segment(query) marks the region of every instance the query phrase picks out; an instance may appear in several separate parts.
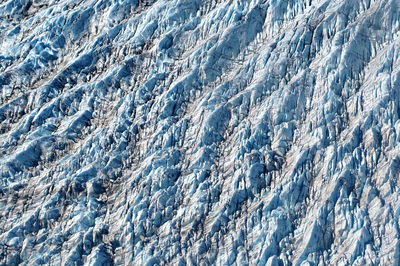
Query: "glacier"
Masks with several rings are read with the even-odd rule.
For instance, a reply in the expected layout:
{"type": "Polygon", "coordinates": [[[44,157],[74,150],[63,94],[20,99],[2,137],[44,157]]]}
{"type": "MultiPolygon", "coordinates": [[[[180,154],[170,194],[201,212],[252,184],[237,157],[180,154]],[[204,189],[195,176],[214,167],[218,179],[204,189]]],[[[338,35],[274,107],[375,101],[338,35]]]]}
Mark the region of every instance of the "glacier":
{"type": "Polygon", "coordinates": [[[396,0],[175,0],[3,0],[0,4],[0,265],[396,265],[400,265],[400,119],[400,2],[396,0]]]}

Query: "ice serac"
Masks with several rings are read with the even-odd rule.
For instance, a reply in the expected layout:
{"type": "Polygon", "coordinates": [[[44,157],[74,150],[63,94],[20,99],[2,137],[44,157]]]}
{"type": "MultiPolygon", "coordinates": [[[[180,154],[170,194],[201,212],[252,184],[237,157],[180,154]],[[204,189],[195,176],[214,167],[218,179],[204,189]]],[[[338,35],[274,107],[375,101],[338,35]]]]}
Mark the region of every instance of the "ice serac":
{"type": "Polygon", "coordinates": [[[7,265],[199,265],[400,265],[400,119],[400,2],[396,0],[340,0],[247,0],[181,0],[177,1],[107,0],[5,0],[0,3],[0,265],[7,265]]]}

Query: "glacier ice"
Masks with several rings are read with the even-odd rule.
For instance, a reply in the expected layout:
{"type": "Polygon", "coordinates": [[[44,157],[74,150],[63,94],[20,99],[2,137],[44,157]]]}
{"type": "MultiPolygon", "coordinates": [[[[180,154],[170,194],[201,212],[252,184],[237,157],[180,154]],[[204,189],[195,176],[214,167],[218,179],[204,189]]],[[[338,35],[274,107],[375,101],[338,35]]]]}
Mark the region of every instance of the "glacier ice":
{"type": "Polygon", "coordinates": [[[95,265],[222,264],[251,265],[400,265],[399,133],[400,41],[400,4],[398,0],[329,1],[325,0],[182,0],[176,1],[158,0],[79,1],[4,0],[0,5],[0,265],[95,265]]]}

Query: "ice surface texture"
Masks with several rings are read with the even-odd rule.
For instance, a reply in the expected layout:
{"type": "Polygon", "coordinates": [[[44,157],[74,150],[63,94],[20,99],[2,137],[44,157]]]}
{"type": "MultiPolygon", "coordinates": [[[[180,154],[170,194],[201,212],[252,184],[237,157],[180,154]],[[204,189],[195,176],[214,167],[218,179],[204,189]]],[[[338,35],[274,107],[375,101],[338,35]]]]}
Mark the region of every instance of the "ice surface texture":
{"type": "Polygon", "coordinates": [[[399,0],[315,0],[264,0],[234,1],[184,0],[171,1],[113,0],[5,0],[0,3],[0,264],[5,265],[61,265],[147,265],[160,264],[189,265],[227,264],[247,265],[399,265],[400,167],[400,6],[399,0]]]}

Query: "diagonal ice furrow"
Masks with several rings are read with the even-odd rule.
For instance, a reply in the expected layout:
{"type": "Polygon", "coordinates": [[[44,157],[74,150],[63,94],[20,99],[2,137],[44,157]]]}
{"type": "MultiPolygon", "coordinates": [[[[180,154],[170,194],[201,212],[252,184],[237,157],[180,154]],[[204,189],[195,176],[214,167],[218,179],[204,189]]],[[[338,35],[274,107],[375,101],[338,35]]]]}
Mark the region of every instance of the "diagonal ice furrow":
{"type": "Polygon", "coordinates": [[[399,133],[399,46],[400,6],[398,1],[301,1],[297,0],[207,1],[122,0],[118,1],[26,1],[8,0],[0,4],[0,264],[125,265],[146,264],[335,265],[399,265],[399,133]]]}

